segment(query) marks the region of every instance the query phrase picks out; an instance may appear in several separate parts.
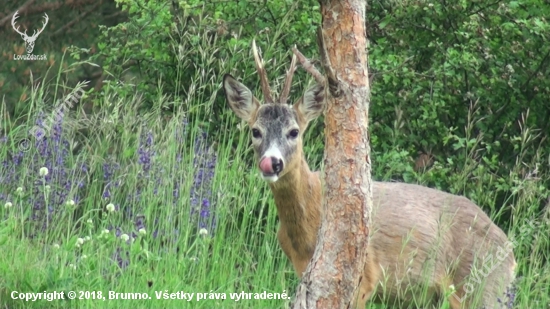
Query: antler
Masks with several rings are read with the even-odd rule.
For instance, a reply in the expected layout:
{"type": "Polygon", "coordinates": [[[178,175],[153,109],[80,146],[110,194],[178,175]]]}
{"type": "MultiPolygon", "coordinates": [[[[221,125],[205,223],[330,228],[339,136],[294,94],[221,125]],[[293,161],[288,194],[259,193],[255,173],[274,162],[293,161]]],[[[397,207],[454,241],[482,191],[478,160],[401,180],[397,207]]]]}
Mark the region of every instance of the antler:
{"type": "Polygon", "coordinates": [[[325,78],[315,67],[296,47],[292,47],[294,48],[292,49],[294,54],[298,59],[303,67],[308,73],[312,75],[317,82],[323,84],[325,83],[325,78]]]}
{"type": "Polygon", "coordinates": [[[286,103],[289,94],[293,76],[296,69],[296,62],[297,58],[295,54],[293,54],[293,55],[290,66],[287,72],[283,88],[280,94],[279,101],[282,104],[286,103]]]}
{"type": "Polygon", "coordinates": [[[16,29],[15,23],[16,19],[20,16],[18,16],[18,11],[16,11],[13,16],[12,19],[11,23],[14,30],[21,35],[27,37],[26,31],[27,31],[26,29],[24,33],[23,33],[19,31],[19,25],[16,29]]]}
{"type": "Polygon", "coordinates": [[[255,59],[255,63],[258,73],[260,77],[261,86],[264,97],[264,101],[269,102],[267,103],[272,103],[274,102],[272,98],[269,83],[262,59],[258,52],[255,41],[254,39],[252,43],[253,54],[255,59]]]}
{"type": "Polygon", "coordinates": [[[33,34],[32,37],[35,38],[44,30],[49,20],[48,14],[44,13],[45,20],[43,24],[42,29],[40,29],[35,35],[36,29],[34,32],[33,30],[33,34]]]}

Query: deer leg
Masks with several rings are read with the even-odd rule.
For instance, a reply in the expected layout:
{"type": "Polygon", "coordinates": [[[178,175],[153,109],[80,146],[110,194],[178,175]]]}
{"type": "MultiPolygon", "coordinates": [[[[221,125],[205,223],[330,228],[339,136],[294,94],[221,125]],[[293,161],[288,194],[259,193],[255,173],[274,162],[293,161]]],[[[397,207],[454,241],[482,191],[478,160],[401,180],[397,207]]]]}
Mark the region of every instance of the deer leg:
{"type": "Polygon", "coordinates": [[[380,276],[380,269],[377,265],[375,257],[372,252],[368,252],[367,260],[361,281],[357,298],[350,308],[364,309],[366,305],[367,300],[371,298],[376,289],[380,276]]]}

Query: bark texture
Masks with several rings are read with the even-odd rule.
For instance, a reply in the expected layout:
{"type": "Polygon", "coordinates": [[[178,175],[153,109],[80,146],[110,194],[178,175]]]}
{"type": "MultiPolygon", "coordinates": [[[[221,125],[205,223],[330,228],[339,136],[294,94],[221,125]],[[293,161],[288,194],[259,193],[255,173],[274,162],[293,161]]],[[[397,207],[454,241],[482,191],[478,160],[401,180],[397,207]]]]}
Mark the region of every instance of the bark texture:
{"type": "Polygon", "coordinates": [[[298,288],[296,299],[291,308],[349,308],[355,299],[366,261],[372,197],[370,170],[370,149],[368,137],[368,111],[370,100],[370,91],[367,64],[367,44],[365,32],[365,18],[366,2],[355,0],[330,0],[321,2],[322,24],[318,39],[328,84],[327,108],[325,118],[325,168],[323,176],[324,193],[323,198],[323,221],[314,255],[298,288]]]}

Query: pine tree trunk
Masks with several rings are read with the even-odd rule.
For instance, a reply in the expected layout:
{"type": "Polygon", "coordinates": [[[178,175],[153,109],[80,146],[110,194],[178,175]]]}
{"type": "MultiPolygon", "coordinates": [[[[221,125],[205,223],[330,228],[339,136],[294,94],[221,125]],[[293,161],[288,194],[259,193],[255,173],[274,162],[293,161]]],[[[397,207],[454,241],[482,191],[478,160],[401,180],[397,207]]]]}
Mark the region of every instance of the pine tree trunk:
{"type": "Polygon", "coordinates": [[[325,168],[323,177],[324,193],[323,206],[324,216],[315,253],[298,288],[296,299],[292,308],[349,308],[357,294],[366,260],[370,217],[372,207],[370,165],[370,149],[368,137],[368,111],[370,100],[370,89],[368,76],[365,25],[366,2],[355,0],[321,0],[322,28],[319,34],[319,43],[324,60],[325,72],[329,86],[325,119],[325,168]]]}

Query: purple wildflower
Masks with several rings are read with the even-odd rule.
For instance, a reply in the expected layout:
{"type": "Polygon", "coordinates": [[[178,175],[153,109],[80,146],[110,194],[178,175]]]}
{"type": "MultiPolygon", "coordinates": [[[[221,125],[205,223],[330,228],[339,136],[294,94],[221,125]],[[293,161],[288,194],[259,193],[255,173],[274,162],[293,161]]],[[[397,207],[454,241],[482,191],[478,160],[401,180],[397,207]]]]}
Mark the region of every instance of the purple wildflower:
{"type": "MultiPolygon", "coordinates": [[[[20,183],[27,183],[31,194],[25,195],[23,203],[30,205],[32,210],[27,227],[31,236],[43,229],[58,225],[57,220],[64,218],[60,213],[67,211],[66,202],[70,198],[76,201],[80,190],[84,188],[86,179],[87,167],[79,162],[69,162],[70,148],[70,143],[63,135],[64,117],[63,113],[57,113],[51,122],[52,130],[35,130],[34,150],[26,153],[19,151],[7,152],[7,157],[11,160],[4,160],[0,168],[0,190],[6,193],[13,192],[20,183]],[[46,167],[50,172],[44,177],[37,176],[41,167],[46,167]],[[23,164],[27,172],[23,173],[22,168],[23,164]]],[[[37,126],[44,128],[46,119],[45,114],[39,114],[35,121],[37,126]]]]}
{"type": "Polygon", "coordinates": [[[114,177],[113,177],[116,171],[120,169],[120,165],[118,163],[112,162],[106,163],[108,162],[104,163],[103,163],[102,167],[103,173],[103,178],[105,182],[105,183],[102,196],[104,198],[110,198],[112,194],[111,193],[111,187],[113,186],[113,182],[115,187],[117,187],[120,185],[120,180],[114,181],[114,177]]]}
{"type": "Polygon", "coordinates": [[[498,303],[501,304],[505,305],[505,309],[513,309],[513,307],[517,291],[517,286],[514,285],[510,287],[507,287],[506,291],[504,294],[504,299],[502,299],[498,298],[498,303]]]}
{"type": "Polygon", "coordinates": [[[199,228],[205,228],[212,231],[215,227],[215,219],[212,215],[213,211],[211,203],[212,195],[211,187],[216,165],[216,157],[208,143],[206,132],[201,132],[197,137],[195,141],[194,152],[194,158],[193,163],[195,167],[195,173],[190,194],[191,216],[192,218],[196,218],[198,221],[199,228]]]}
{"type": "Polygon", "coordinates": [[[130,263],[130,254],[128,250],[124,250],[119,247],[118,246],[113,256],[113,259],[121,269],[124,269],[128,267],[130,263]]]}
{"type": "Polygon", "coordinates": [[[140,144],[138,150],[139,159],[138,161],[140,165],[142,165],[143,172],[147,175],[151,167],[151,159],[154,155],[154,151],[152,150],[153,138],[153,134],[149,131],[146,135],[142,134],[140,138],[140,144]]]}

